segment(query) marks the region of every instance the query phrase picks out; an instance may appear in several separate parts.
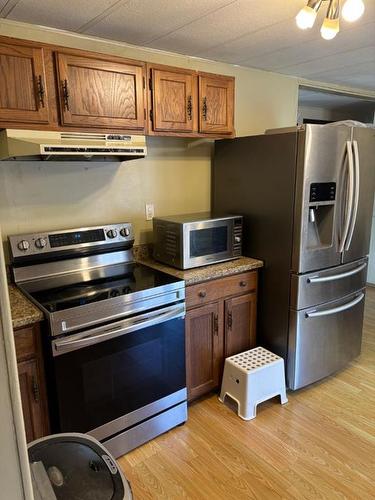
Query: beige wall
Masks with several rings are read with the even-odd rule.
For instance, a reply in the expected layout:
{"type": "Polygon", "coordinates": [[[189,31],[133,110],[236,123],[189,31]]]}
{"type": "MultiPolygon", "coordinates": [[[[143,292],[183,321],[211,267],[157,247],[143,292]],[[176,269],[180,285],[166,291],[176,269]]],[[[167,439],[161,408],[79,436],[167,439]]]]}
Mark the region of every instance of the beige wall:
{"type": "MultiPolygon", "coordinates": [[[[210,205],[210,166],[212,143],[172,138],[148,138],[149,154],[147,158],[120,164],[78,163],[4,162],[0,163],[0,221],[4,235],[27,231],[61,228],[130,220],[135,224],[137,242],[150,241],[151,223],[144,220],[144,204],[152,201],[155,205],[155,215],[161,215],[208,210],[210,205]]],[[[236,76],[236,135],[245,135],[263,133],[265,129],[292,125],[296,124],[298,93],[298,82],[295,78],[177,55],[51,30],[25,24],[0,21],[0,35],[10,36],[80,48],[147,61],[186,67],[205,71],[236,76]]]]}

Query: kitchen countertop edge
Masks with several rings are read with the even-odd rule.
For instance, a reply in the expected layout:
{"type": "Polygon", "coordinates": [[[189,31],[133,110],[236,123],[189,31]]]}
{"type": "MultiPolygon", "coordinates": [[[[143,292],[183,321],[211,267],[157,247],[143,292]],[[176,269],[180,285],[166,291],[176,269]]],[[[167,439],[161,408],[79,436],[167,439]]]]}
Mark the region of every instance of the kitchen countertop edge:
{"type": "Polygon", "coordinates": [[[264,264],[261,260],[248,257],[241,257],[237,259],[191,269],[187,270],[180,270],[156,261],[150,257],[144,257],[137,260],[138,262],[181,279],[184,279],[186,286],[197,284],[215,279],[223,278],[229,276],[262,268],[264,264]]]}
{"type": "Polygon", "coordinates": [[[10,284],[8,287],[11,310],[12,324],[14,330],[24,327],[33,325],[40,322],[44,320],[44,315],[42,311],[36,306],[14,285],[10,284]]]}

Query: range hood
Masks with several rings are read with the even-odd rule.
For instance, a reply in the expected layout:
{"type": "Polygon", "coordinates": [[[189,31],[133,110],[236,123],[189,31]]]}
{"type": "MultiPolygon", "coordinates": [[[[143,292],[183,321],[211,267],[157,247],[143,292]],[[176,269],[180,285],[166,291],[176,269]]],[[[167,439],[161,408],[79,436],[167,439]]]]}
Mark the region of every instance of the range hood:
{"type": "Polygon", "coordinates": [[[116,159],[123,161],[144,157],[147,153],[145,136],[139,135],[88,133],[23,130],[15,129],[5,129],[0,132],[0,160],[33,160],[37,159],[48,160],[112,160],[116,159]]]}

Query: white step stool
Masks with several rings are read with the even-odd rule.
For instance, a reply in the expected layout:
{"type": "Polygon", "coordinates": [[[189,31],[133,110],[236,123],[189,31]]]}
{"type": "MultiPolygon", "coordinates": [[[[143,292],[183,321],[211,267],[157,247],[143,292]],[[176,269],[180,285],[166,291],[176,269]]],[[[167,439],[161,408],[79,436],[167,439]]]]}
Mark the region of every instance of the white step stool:
{"type": "Polygon", "coordinates": [[[267,350],[262,347],[258,347],[239,354],[226,358],[225,362],[222,386],[219,401],[224,402],[226,396],[232,398],[238,405],[238,415],[245,420],[249,420],[256,417],[256,408],[258,404],[280,394],[281,404],[287,403],[284,366],[284,360],[280,357],[267,350]]]}

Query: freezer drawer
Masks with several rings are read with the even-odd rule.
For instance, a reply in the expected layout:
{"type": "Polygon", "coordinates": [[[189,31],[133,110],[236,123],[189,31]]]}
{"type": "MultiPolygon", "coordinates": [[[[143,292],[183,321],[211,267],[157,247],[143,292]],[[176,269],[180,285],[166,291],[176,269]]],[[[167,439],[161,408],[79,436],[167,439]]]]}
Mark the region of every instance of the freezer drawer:
{"type": "Polygon", "coordinates": [[[315,272],[299,275],[293,274],[291,277],[291,285],[290,308],[299,310],[328,302],[350,294],[354,291],[364,288],[366,284],[368,261],[367,257],[357,261],[327,269],[315,272]]]}
{"type": "Polygon", "coordinates": [[[347,363],[360,354],[362,333],[365,288],[338,300],[315,307],[299,311],[290,310],[289,344],[288,349],[287,371],[288,387],[293,390],[298,389],[317,381],[345,367],[347,363]]]}

